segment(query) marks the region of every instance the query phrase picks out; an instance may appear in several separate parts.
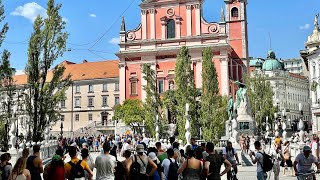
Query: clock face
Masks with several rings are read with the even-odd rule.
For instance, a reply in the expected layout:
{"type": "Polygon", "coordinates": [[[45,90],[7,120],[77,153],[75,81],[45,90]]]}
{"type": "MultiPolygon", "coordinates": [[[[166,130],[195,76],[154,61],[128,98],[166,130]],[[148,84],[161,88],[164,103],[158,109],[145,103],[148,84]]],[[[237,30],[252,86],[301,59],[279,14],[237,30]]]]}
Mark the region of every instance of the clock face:
{"type": "Polygon", "coordinates": [[[173,8],[169,8],[167,11],[167,15],[169,16],[173,16],[174,14],[175,13],[173,8]]]}

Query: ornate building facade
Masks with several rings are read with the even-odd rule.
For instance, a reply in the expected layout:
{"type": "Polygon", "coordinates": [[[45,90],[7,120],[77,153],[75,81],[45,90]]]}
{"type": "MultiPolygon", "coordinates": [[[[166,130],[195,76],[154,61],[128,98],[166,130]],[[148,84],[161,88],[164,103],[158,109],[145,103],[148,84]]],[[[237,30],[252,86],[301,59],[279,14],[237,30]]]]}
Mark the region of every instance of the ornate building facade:
{"type": "Polygon", "coordinates": [[[320,85],[319,87],[320,79],[320,30],[318,20],[319,14],[315,16],[314,23],[314,28],[312,33],[308,38],[305,44],[306,49],[300,51],[300,53],[302,57],[307,65],[309,72],[309,79],[311,99],[312,122],[312,127],[313,133],[315,133],[319,134],[320,130],[320,85]]]}
{"type": "Polygon", "coordinates": [[[232,81],[241,80],[243,73],[247,71],[248,45],[247,31],[246,0],[224,0],[226,9],[221,9],[221,18],[216,22],[207,22],[203,16],[202,10],[203,0],[145,0],[140,4],[141,12],[141,22],[135,30],[126,30],[125,21],[123,18],[120,34],[120,51],[116,54],[120,60],[119,66],[120,84],[120,100],[131,99],[145,99],[147,93],[142,89],[146,82],[143,77],[141,64],[150,63],[157,74],[157,85],[158,93],[162,93],[169,89],[174,88],[175,64],[178,52],[182,46],[188,46],[191,57],[194,73],[196,88],[202,88],[202,50],[206,47],[210,47],[213,52],[213,61],[217,70],[220,91],[222,95],[234,94],[236,90],[232,81]]]}

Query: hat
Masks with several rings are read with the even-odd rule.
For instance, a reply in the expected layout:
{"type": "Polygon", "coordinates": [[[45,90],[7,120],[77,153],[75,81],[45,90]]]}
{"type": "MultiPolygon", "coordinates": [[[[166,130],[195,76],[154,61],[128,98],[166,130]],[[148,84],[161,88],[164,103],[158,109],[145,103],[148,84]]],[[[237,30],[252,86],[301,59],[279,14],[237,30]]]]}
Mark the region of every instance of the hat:
{"type": "Polygon", "coordinates": [[[303,148],[303,152],[311,151],[311,148],[308,146],[304,146],[303,148]]]}
{"type": "Polygon", "coordinates": [[[52,161],[60,161],[62,159],[60,155],[55,155],[52,157],[52,161]]]}
{"type": "Polygon", "coordinates": [[[149,155],[148,155],[151,160],[154,161],[158,159],[155,153],[154,152],[150,152],[149,155]]]}
{"type": "Polygon", "coordinates": [[[144,146],[142,144],[138,144],[136,147],[136,152],[140,153],[138,152],[144,152],[144,146]]]}

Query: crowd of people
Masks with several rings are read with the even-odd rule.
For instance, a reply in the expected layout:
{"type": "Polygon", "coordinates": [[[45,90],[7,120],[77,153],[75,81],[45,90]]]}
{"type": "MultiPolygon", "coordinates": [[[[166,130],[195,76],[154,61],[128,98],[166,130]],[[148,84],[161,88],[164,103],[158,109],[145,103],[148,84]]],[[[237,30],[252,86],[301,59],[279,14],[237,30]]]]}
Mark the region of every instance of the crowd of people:
{"type": "MultiPolygon", "coordinates": [[[[14,166],[9,162],[11,158],[9,153],[1,154],[0,172],[2,180],[41,180],[42,178],[46,180],[81,179],[86,179],[91,180],[93,177],[93,170],[96,169],[96,180],[102,180],[207,180],[220,180],[222,175],[227,174],[227,179],[235,179],[232,173],[237,174],[238,170],[237,166],[240,162],[236,151],[231,142],[227,143],[220,154],[215,150],[214,144],[210,142],[197,144],[194,138],[191,139],[191,145],[182,148],[179,142],[172,136],[169,143],[156,142],[154,145],[150,142],[149,138],[129,135],[119,136],[110,136],[100,135],[95,137],[86,137],[70,139],[65,138],[60,140],[59,147],[49,163],[44,166],[43,161],[40,157],[40,146],[36,145],[32,147],[33,153],[29,156],[29,149],[24,149],[21,156],[17,160],[14,166]],[[89,153],[98,153],[98,157],[94,160],[89,153]],[[66,154],[70,155],[70,161],[66,162],[66,154]],[[120,161],[120,157],[125,160],[120,161]],[[220,170],[224,167],[223,171],[220,170]]],[[[251,137],[249,143],[246,137],[242,135],[239,140],[242,149],[242,153],[247,153],[251,159],[252,163],[257,164],[257,180],[266,180],[268,172],[273,172],[275,180],[279,180],[280,166],[283,166],[283,175],[286,175],[286,170],[291,168],[291,176],[297,176],[311,172],[313,165],[320,169],[319,161],[320,145],[318,136],[314,136],[313,141],[308,145],[303,148],[303,152],[297,156],[293,163],[289,148],[290,142],[283,142],[279,136],[276,137],[270,141],[270,148],[265,148],[266,140],[256,141],[255,137],[251,137]]]]}

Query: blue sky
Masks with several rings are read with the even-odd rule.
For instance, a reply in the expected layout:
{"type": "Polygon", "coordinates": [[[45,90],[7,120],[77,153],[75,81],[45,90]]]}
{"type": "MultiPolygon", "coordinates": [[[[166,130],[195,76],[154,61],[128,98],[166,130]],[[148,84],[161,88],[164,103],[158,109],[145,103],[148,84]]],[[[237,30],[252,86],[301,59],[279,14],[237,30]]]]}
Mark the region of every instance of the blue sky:
{"type": "MultiPolygon", "coordinates": [[[[62,4],[61,15],[66,19],[67,23],[66,29],[70,34],[67,46],[71,51],[65,53],[64,57],[57,60],[60,62],[65,59],[78,63],[85,59],[89,61],[96,61],[106,59],[118,59],[114,54],[118,49],[117,40],[121,22],[121,16],[125,15],[127,30],[136,28],[140,21],[140,12],[139,5],[142,0],[57,0],[55,1],[62,4]]],[[[266,1],[256,0],[248,0],[248,7],[249,55],[255,57],[265,57],[269,47],[269,33],[271,34],[272,40],[272,48],[276,53],[278,57],[283,59],[290,58],[299,57],[299,50],[303,49],[308,35],[312,33],[314,16],[320,12],[320,0],[270,0],[266,1]]],[[[24,69],[27,59],[28,40],[32,31],[32,19],[38,14],[44,14],[46,6],[47,0],[3,0],[6,17],[5,21],[9,23],[10,29],[4,42],[1,49],[6,48],[12,53],[11,60],[12,66],[19,70],[24,69]]],[[[224,5],[224,0],[206,0],[204,4],[204,17],[209,21],[219,21],[220,8],[224,5]]]]}

